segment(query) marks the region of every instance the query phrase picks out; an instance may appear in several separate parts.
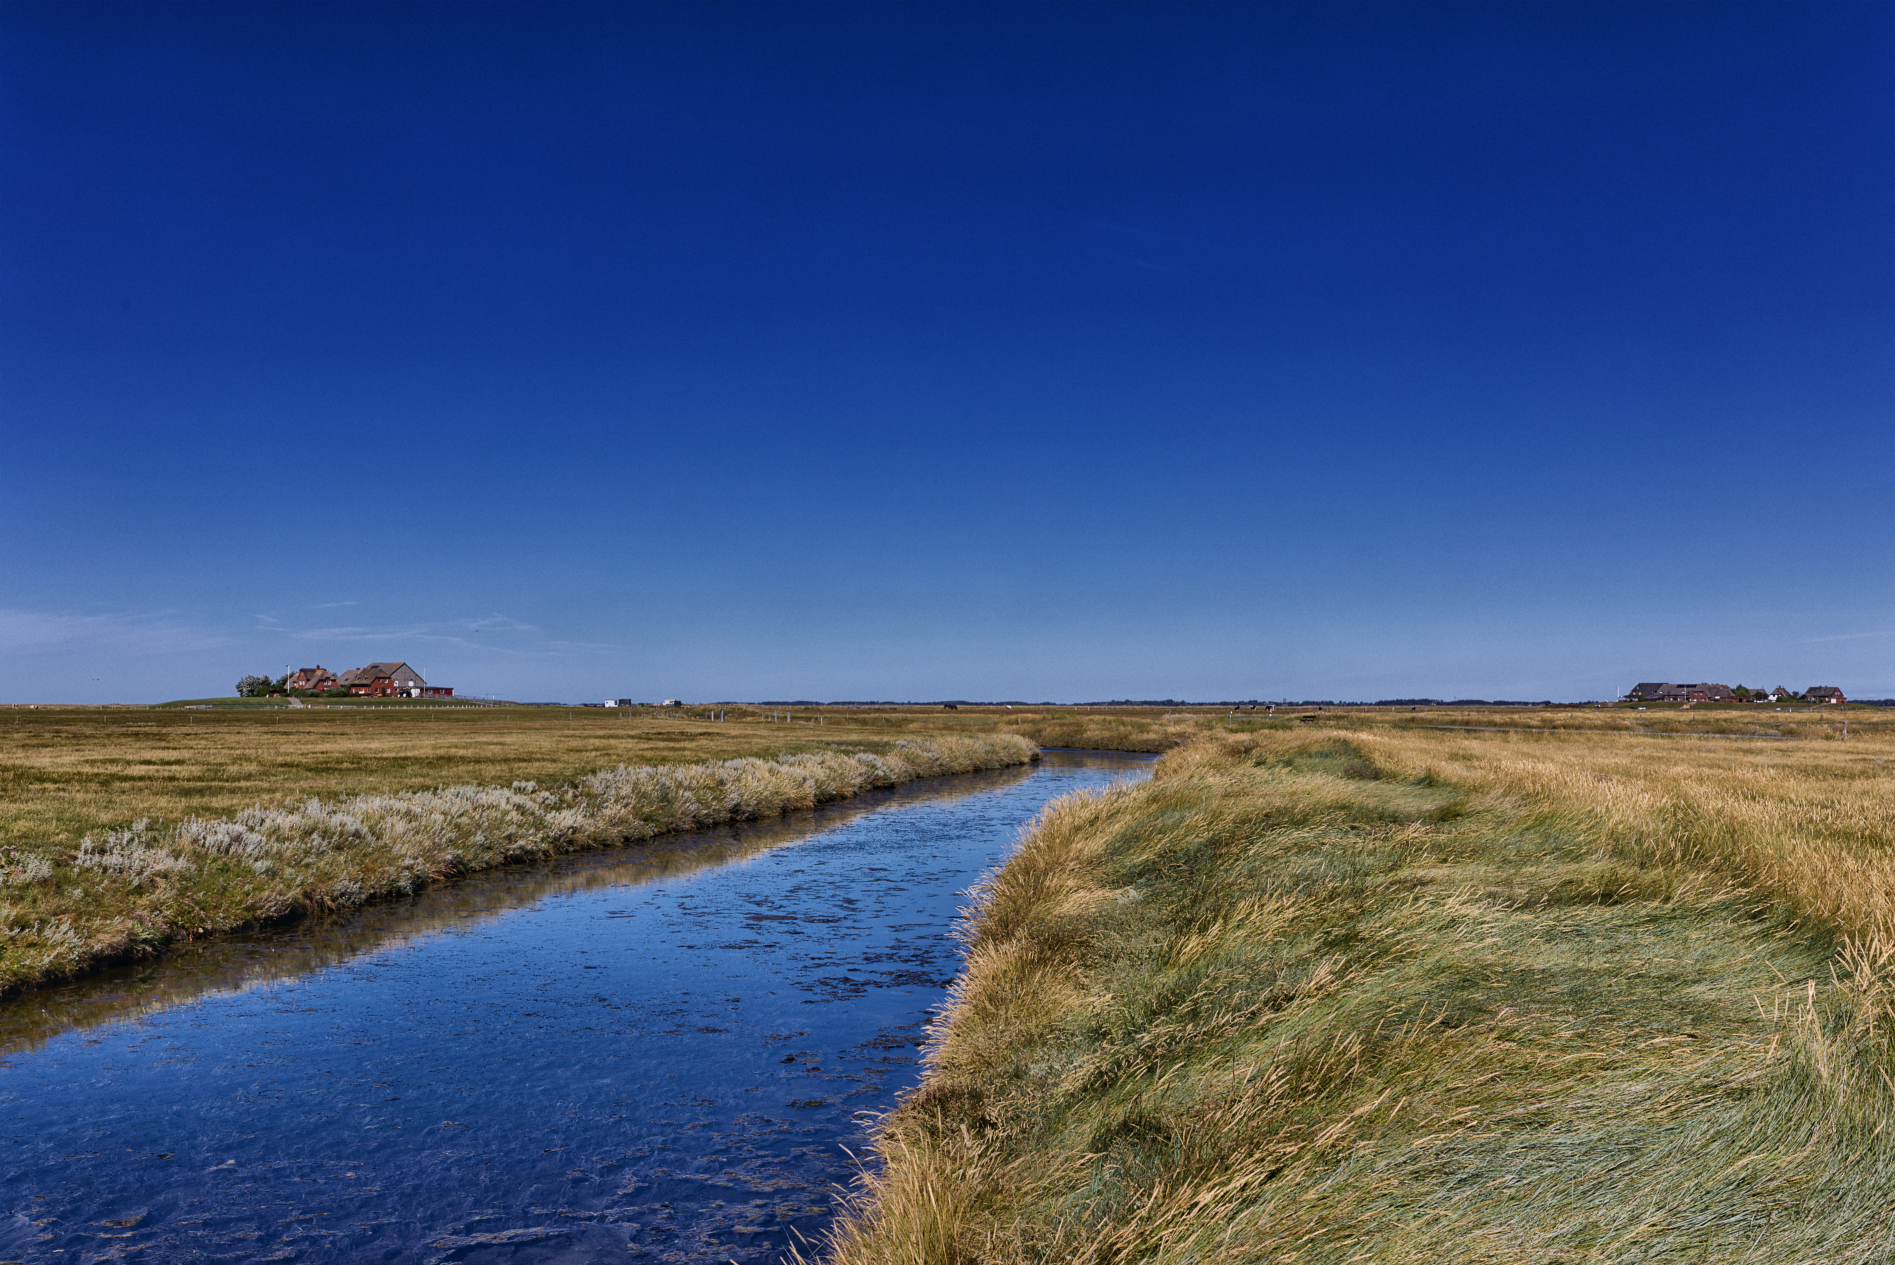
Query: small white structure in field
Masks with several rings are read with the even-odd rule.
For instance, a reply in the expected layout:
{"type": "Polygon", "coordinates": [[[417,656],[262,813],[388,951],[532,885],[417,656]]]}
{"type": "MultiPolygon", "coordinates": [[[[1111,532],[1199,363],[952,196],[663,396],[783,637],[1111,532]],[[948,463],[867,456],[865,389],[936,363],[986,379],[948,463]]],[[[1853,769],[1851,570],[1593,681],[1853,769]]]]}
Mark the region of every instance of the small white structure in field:
{"type": "Polygon", "coordinates": [[[675,707],[681,705],[681,701],[676,699],[667,699],[663,701],[662,705],[666,707],[675,707]]]}

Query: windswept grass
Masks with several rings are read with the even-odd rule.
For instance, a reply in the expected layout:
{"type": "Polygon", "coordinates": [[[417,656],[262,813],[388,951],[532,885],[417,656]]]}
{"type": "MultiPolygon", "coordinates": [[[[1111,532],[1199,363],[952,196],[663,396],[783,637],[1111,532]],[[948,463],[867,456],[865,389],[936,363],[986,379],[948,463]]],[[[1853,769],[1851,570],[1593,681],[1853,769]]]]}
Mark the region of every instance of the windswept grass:
{"type": "Polygon", "coordinates": [[[523,780],[508,786],[457,786],[330,799],[298,798],[217,818],[191,817],[167,828],[144,821],[82,839],[76,848],[57,854],[0,847],[0,992],[71,974],[98,963],[157,950],[170,941],[408,893],[457,874],[586,848],[635,843],[664,833],[775,815],[926,777],[1024,764],[1037,756],[1033,744],[1014,735],[987,735],[898,741],[882,752],[820,752],[657,766],[619,766],[555,788],[523,780]]]}
{"type": "Polygon", "coordinates": [[[1895,1257],[1895,1139],[1885,1127],[1895,1108],[1895,956],[1884,931],[1892,816],[1882,751],[1813,744],[1759,748],[1590,737],[1375,733],[1206,739],[1166,757],[1152,783],[1053,804],[980,896],[965,967],[920,1089],[883,1123],[878,1159],[828,1252],[841,1265],[970,1265],[977,1262],[1885,1261],[1895,1257]]]}

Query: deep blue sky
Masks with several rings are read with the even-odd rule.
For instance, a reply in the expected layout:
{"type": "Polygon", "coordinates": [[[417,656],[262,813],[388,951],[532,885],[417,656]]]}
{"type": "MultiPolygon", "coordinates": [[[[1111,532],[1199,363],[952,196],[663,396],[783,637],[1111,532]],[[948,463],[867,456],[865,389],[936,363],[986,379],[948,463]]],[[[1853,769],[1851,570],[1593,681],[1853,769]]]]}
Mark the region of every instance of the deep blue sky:
{"type": "Polygon", "coordinates": [[[1608,697],[1645,678],[1895,692],[1895,8],[1885,4],[1308,4],[6,4],[0,18],[0,701],[138,701],[226,692],[241,673],[400,658],[463,692],[530,698],[1608,697]]]}

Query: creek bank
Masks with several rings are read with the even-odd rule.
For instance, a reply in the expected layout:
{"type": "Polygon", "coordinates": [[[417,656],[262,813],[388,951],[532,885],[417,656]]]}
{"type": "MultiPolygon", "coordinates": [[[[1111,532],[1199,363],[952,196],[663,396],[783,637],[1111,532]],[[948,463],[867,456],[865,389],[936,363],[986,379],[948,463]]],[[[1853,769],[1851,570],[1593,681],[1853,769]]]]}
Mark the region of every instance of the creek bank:
{"type": "Polygon", "coordinates": [[[947,1265],[1380,1261],[1398,1264],[1535,1259],[1887,1261],[1895,1246],[1884,1211],[1895,1146],[1882,1125],[1895,1102],[1884,1071],[1891,1056],[1888,963],[1835,955],[1835,943],[1711,871],[1629,858],[1597,824],[1518,795],[1478,794],[1434,771],[1391,771],[1374,746],[1335,735],[1197,742],[1164,758],[1150,784],[1055,801],[981,895],[964,971],[935,1033],[922,1086],[885,1120],[855,1207],[826,1245],[830,1265],[947,1265]]]}
{"type": "Polygon", "coordinates": [[[96,1256],[103,1221],[118,1253],[180,1259],[360,1262],[659,1260],[681,1265],[780,1265],[792,1245],[821,1237],[864,1143],[863,1126],[915,1082],[924,1026],[961,962],[954,926],[968,886],[1011,853],[1021,828],[1053,797],[1149,772],[1145,758],[1049,755],[1037,764],[911,782],[817,809],[487,872],[348,915],[200,942],[162,958],[42,992],[0,1012],[0,1125],[11,1146],[0,1179],[0,1208],[32,1208],[31,1242],[1,1257],[96,1256]]]}
{"type": "Polygon", "coordinates": [[[0,857],[0,997],[124,960],[156,954],[176,940],[272,924],[405,895],[460,874],[582,850],[639,843],[665,834],[776,816],[923,778],[1018,766],[1038,759],[1036,745],[1015,734],[900,740],[884,751],[827,752],[608,769],[564,787],[543,789],[532,783],[294,801],[213,820],[190,819],[165,829],[141,820],[98,841],[89,835],[74,852],[51,864],[0,857]]]}

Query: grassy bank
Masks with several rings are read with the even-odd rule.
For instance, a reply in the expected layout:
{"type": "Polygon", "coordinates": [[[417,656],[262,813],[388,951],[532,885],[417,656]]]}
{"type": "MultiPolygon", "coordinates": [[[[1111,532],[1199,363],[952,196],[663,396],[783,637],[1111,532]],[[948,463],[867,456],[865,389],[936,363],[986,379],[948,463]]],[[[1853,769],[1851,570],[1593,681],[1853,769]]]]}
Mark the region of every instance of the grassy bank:
{"type": "Polygon", "coordinates": [[[829,1253],[847,1265],[998,1262],[1885,1261],[1895,1254],[1885,1203],[1895,1175],[1895,1139],[1883,1128],[1895,1106],[1895,947],[1888,936],[1895,812],[1891,741],[1750,743],[1584,731],[1536,734],[1418,731],[1366,724],[1356,733],[1265,733],[1204,739],[1166,757],[1153,783],[1053,805],[984,895],[966,966],[923,1087],[884,1123],[878,1169],[829,1253]]]}
{"type": "Polygon", "coordinates": [[[597,708],[439,707],[430,704],[289,708],[278,703],[241,710],[200,712],[156,709],[0,708],[0,847],[69,849],[85,834],[123,828],[139,818],[174,823],[190,816],[216,818],[291,795],[319,797],[418,790],[452,784],[564,783],[619,764],[660,764],[838,749],[884,749],[896,739],[932,735],[905,719],[876,720],[849,714],[795,713],[796,723],[761,722],[755,709],[730,709],[725,723],[705,720],[702,709],[655,715],[597,708]]]}
{"type": "Polygon", "coordinates": [[[156,952],[171,941],[405,894],[457,874],[587,848],[638,842],[663,833],[774,815],[925,777],[1023,764],[1036,756],[1033,744],[1012,734],[898,740],[877,752],[832,750],[659,765],[621,765],[548,788],[523,778],[505,786],[466,785],[330,798],[298,796],[221,817],[189,817],[170,825],[143,820],[83,838],[73,848],[0,848],[0,994],[126,957],[156,952]]]}

